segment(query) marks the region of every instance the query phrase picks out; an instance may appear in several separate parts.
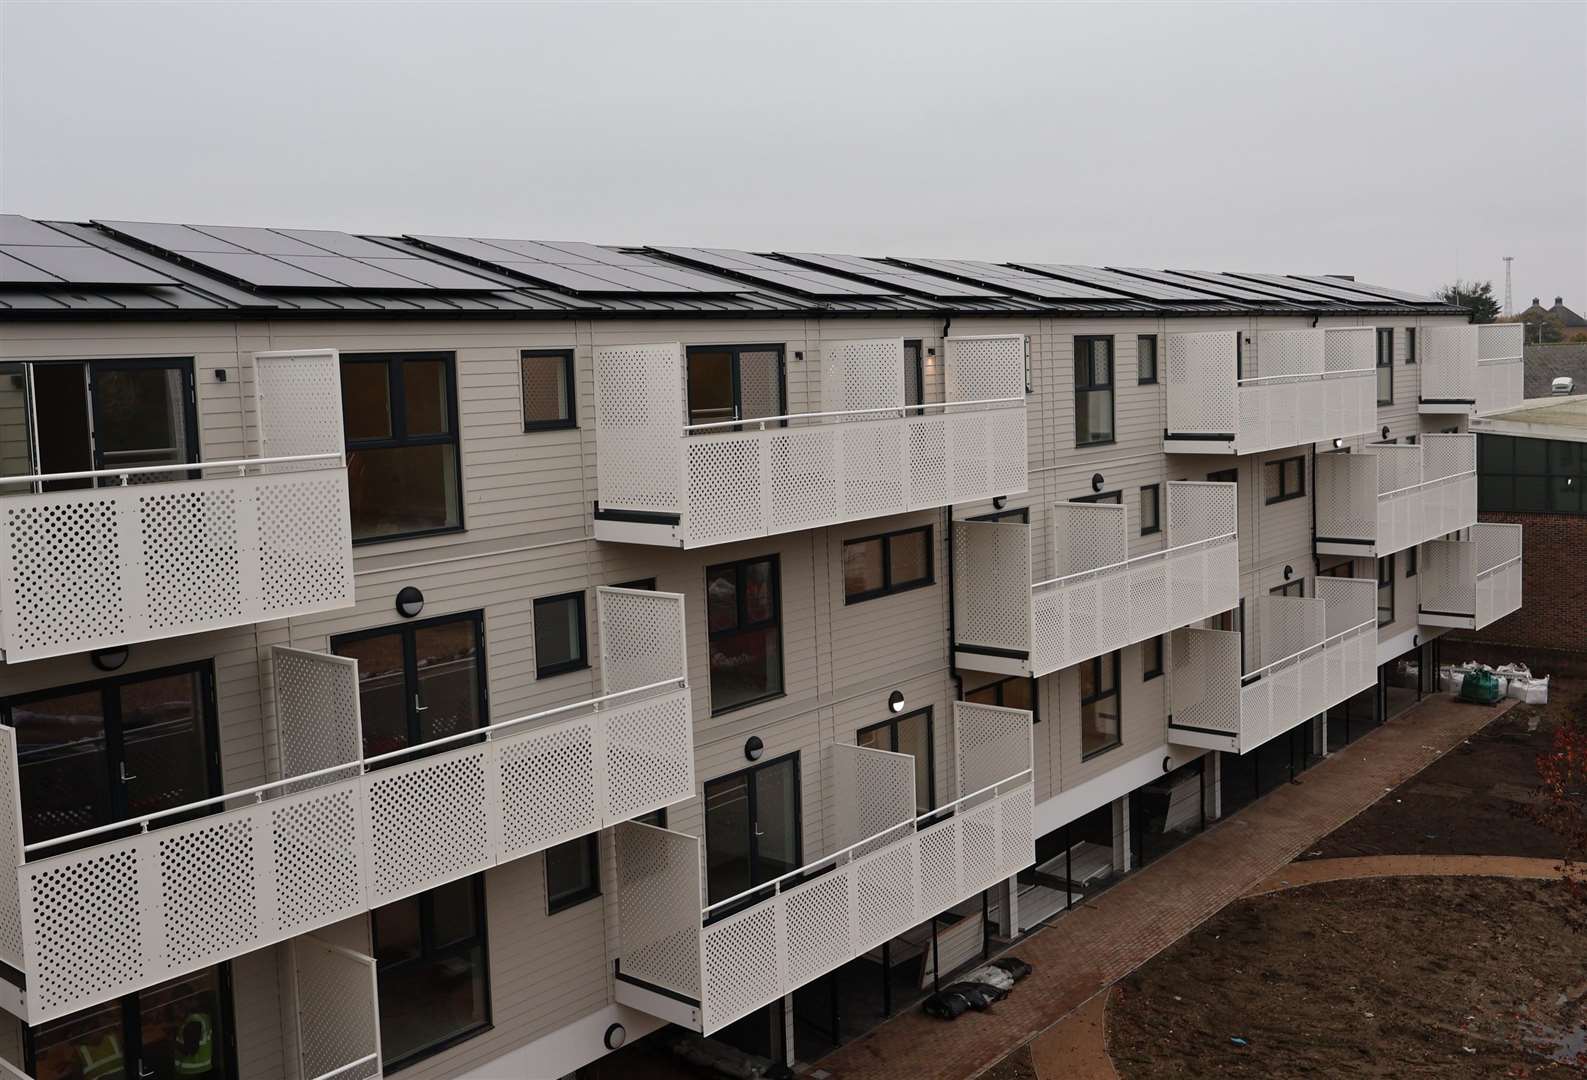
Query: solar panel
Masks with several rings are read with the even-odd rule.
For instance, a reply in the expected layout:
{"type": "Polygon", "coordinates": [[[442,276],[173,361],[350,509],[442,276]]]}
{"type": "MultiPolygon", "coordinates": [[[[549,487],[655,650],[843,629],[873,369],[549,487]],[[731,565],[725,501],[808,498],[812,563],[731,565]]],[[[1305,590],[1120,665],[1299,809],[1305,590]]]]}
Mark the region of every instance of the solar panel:
{"type": "Polygon", "coordinates": [[[1319,275],[1290,275],[1299,281],[1327,285],[1333,288],[1355,293],[1370,299],[1388,299],[1414,304],[1436,305],[1445,302],[1436,297],[1414,294],[1386,287],[1368,284],[1352,280],[1337,279],[1319,275]]]}
{"type": "Polygon", "coordinates": [[[739,250],[683,247],[660,247],[655,250],[678,259],[701,264],[775,287],[810,296],[829,298],[883,297],[897,295],[897,290],[879,285],[839,277],[802,266],[739,250]]]}
{"type": "Polygon", "coordinates": [[[1215,299],[1206,294],[1178,285],[1140,279],[1108,269],[1068,264],[1020,263],[1014,265],[1032,271],[1056,276],[1084,284],[1092,285],[1146,300],[1197,302],[1205,303],[1215,299]]]}
{"type": "Polygon", "coordinates": [[[1102,300],[1121,301],[1131,299],[1121,294],[989,262],[971,260],[925,259],[908,258],[896,260],[912,267],[966,278],[1012,292],[1047,300],[1102,300]]]}
{"type": "Polygon", "coordinates": [[[526,240],[415,235],[408,237],[425,246],[539,283],[574,293],[622,295],[666,294],[735,295],[744,289],[730,281],[665,264],[632,252],[580,242],[546,242],[526,240]]]}
{"type": "Polygon", "coordinates": [[[386,291],[493,291],[503,289],[502,283],[429,261],[408,252],[349,234],[335,231],[187,225],[112,221],[96,223],[110,231],[257,288],[386,291]]]}
{"type": "MultiPolygon", "coordinates": [[[[1370,302],[1364,297],[1347,289],[1334,286],[1307,282],[1281,275],[1239,272],[1230,274],[1231,276],[1284,290],[1288,292],[1296,292],[1314,296],[1322,299],[1355,304],[1370,302]]],[[[1396,303],[1398,301],[1379,301],[1396,303]]]]}
{"type": "Polygon", "coordinates": [[[1247,289],[1271,301],[1280,301],[1295,304],[1318,304],[1327,302],[1327,298],[1295,288],[1288,288],[1221,272],[1195,271],[1171,271],[1177,275],[1194,280],[1247,289]]]}
{"type": "Polygon", "coordinates": [[[1251,303],[1276,303],[1280,298],[1269,292],[1259,290],[1246,284],[1231,280],[1226,281],[1208,280],[1195,273],[1163,271],[1144,268],[1122,267],[1110,267],[1109,269],[1150,280],[1186,287],[1207,293],[1219,298],[1236,300],[1251,303]]]}
{"type": "Polygon", "coordinates": [[[16,215],[0,215],[0,284],[107,286],[145,286],[174,284],[172,278],[44,225],[16,215]]]}
{"type": "Polygon", "coordinates": [[[777,252],[780,256],[814,268],[830,270],[864,278],[872,282],[937,299],[1005,298],[1005,294],[937,276],[923,273],[877,260],[855,256],[811,253],[793,253],[777,252]]]}

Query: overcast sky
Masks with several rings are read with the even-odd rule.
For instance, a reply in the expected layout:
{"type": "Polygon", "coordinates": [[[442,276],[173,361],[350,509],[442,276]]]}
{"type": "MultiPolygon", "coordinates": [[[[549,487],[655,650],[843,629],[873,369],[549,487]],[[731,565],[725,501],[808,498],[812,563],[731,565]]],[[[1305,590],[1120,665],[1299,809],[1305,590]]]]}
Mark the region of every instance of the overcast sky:
{"type": "Polygon", "coordinates": [[[1537,293],[1587,311],[1587,3],[1554,4],[796,5],[150,4],[0,3],[0,209],[39,217],[120,218],[599,241],[1290,272],[1332,272],[1423,291],[1460,276],[1503,280],[1502,255],[1514,255],[1517,309],[1537,293]]]}

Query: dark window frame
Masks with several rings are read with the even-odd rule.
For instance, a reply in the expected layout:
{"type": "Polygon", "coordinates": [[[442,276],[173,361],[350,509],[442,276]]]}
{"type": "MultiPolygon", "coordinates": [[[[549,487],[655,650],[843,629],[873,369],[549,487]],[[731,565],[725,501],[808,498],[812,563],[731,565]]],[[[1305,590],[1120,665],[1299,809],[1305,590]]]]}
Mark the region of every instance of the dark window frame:
{"type": "Polygon", "coordinates": [[[1417,364],[1417,329],[1413,327],[1406,327],[1404,331],[1406,346],[1406,365],[1413,365],[1417,364]]]}
{"type": "Polygon", "coordinates": [[[1380,327],[1376,330],[1375,347],[1375,363],[1377,383],[1377,405],[1381,407],[1394,405],[1393,368],[1393,328],[1380,327]],[[1387,398],[1384,397],[1384,372],[1387,372],[1387,398]]]}
{"type": "Polygon", "coordinates": [[[657,577],[652,577],[637,579],[610,586],[616,588],[644,591],[658,591],[657,577]]]}
{"type": "Polygon", "coordinates": [[[1083,692],[1083,680],[1081,685],[1080,708],[1082,763],[1123,746],[1122,687],[1122,666],[1121,651],[1117,650],[1088,659],[1082,663],[1092,669],[1093,686],[1101,687],[1104,662],[1112,662],[1112,690],[1098,690],[1088,697],[1083,692]],[[1084,751],[1085,731],[1085,710],[1087,706],[1100,704],[1110,699],[1117,699],[1117,728],[1112,743],[1084,751]]]}
{"type": "Polygon", "coordinates": [[[1478,503],[1481,510],[1523,513],[1551,513],[1579,517],[1587,515],[1587,503],[1581,496],[1587,488],[1587,444],[1529,437],[1479,433],[1477,463],[1479,492],[1478,503]]]}
{"type": "MultiPolygon", "coordinates": [[[[437,445],[453,446],[453,481],[457,495],[457,524],[404,532],[352,538],[353,546],[395,542],[408,539],[466,531],[466,502],[463,479],[456,355],[453,351],[399,351],[367,353],[345,353],[340,356],[339,372],[351,364],[385,365],[387,375],[387,404],[391,435],[387,437],[354,439],[344,436],[344,449],[349,456],[358,451],[437,445]],[[404,430],[406,424],[405,393],[401,375],[404,363],[409,361],[424,362],[441,361],[445,368],[447,431],[439,434],[408,436],[404,430]]],[[[342,401],[344,431],[348,429],[345,394],[342,401]]]]}
{"type": "MultiPolygon", "coordinates": [[[[780,412],[771,415],[785,414],[789,407],[787,368],[787,351],[785,343],[747,343],[743,344],[696,344],[686,346],[684,360],[684,409],[686,426],[695,424],[689,396],[689,359],[697,353],[728,353],[731,357],[731,387],[735,416],[732,427],[724,426],[710,429],[703,434],[717,434],[742,431],[744,423],[755,423],[757,418],[743,416],[742,373],[741,356],[745,353],[772,352],[776,354],[777,389],[780,412]]],[[[786,427],[788,421],[776,421],[777,426],[786,427]]],[[[699,423],[714,423],[717,421],[699,421],[699,423]]]]}
{"type": "Polygon", "coordinates": [[[1305,578],[1297,578],[1269,588],[1269,595],[1274,596],[1296,597],[1305,598],[1305,578]]]}
{"type": "Polygon", "coordinates": [[[1140,515],[1141,519],[1140,536],[1156,535],[1162,531],[1161,483],[1143,485],[1140,489],[1142,500],[1140,515]],[[1152,523],[1148,528],[1145,509],[1146,505],[1145,498],[1149,491],[1152,510],[1152,523]]]}
{"type": "Polygon", "coordinates": [[[402,1058],[388,1061],[382,1056],[381,1066],[384,1075],[389,1075],[431,1057],[493,1029],[494,1021],[492,984],[490,974],[489,922],[485,893],[484,872],[479,872],[465,879],[473,885],[477,933],[467,938],[455,940],[439,946],[427,941],[434,934],[434,912],[433,893],[439,886],[393,902],[400,904],[414,899],[420,902],[420,948],[417,956],[383,965],[378,960],[378,924],[373,910],[369,919],[371,954],[377,956],[377,987],[383,969],[387,971],[421,963],[437,955],[448,956],[479,946],[484,988],[484,1020],[474,1027],[453,1034],[435,1043],[411,1052],[402,1058]]]}
{"type": "Polygon", "coordinates": [[[1166,635],[1158,635],[1142,642],[1143,670],[1143,682],[1149,682],[1164,675],[1166,664],[1166,635]]]}
{"type": "Polygon", "coordinates": [[[882,584],[880,588],[854,593],[848,591],[845,572],[845,606],[908,592],[935,585],[934,527],[929,524],[844,540],[839,559],[851,546],[880,541],[882,554],[882,584]],[[891,541],[896,537],[906,536],[917,533],[925,533],[925,573],[923,578],[898,583],[894,581],[892,569],[893,559],[891,541]]]}
{"type": "Polygon", "coordinates": [[[1217,482],[1238,483],[1238,466],[1232,468],[1217,470],[1208,473],[1206,478],[1208,482],[1217,482]]]}
{"type": "Polygon", "coordinates": [[[1122,505],[1122,489],[1115,489],[1110,491],[1104,491],[1082,496],[1075,497],[1069,501],[1078,503],[1116,505],[1122,505]]]}
{"type": "Polygon", "coordinates": [[[904,339],[904,357],[905,403],[913,415],[923,415],[925,400],[925,351],[922,339],[904,339]],[[911,388],[917,401],[911,403],[909,399],[911,388]],[[911,348],[915,354],[911,360],[911,348]]]}
{"type": "Polygon", "coordinates": [[[972,516],[964,520],[976,522],[1017,522],[1030,525],[1030,507],[1025,507],[1011,508],[972,516]]]}
{"type": "Polygon", "coordinates": [[[532,608],[536,639],[535,657],[537,681],[563,674],[589,669],[588,624],[587,602],[583,589],[533,598],[532,608]],[[539,618],[542,605],[547,605],[576,599],[578,610],[578,656],[574,659],[542,665],[538,643],[539,618]]]}
{"type": "Polygon", "coordinates": [[[520,395],[525,432],[573,429],[578,427],[575,355],[574,348],[559,349],[530,349],[522,350],[519,357],[520,395]],[[524,371],[527,360],[559,359],[563,360],[564,384],[564,406],[568,417],[549,420],[530,420],[528,413],[524,382],[524,371]]]}
{"type": "Polygon", "coordinates": [[[1278,471],[1278,494],[1270,494],[1264,481],[1265,505],[1272,505],[1305,497],[1307,493],[1305,454],[1292,456],[1263,463],[1264,479],[1268,468],[1276,466],[1278,471]],[[1296,465],[1297,482],[1294,488],[1289,487],[1287,466],[1296,465]]]}
{"type": "MultiPolygon", "coordinates": [[[[930,705],[859,728],[856,732],[856,745],[860,737],[884,729],[888,729],[888,751],[900,754],[898,724],[924,715],[925,719],[925,730],[927,790],[924,804],[930,811],[937,807],[936,793],[934,708],[930,705]]],[[[917,803],[921,794],[917,791],[917,803]]]]}
{"type": "Polygon", "coordinates": [[[708,681],[714,675],[709,666],[714,654],[709,643],[722,637],[732,637],[750,630],[775,628],[777,632],[779,686],[775,691],[724,707],[717,707],[713,684],[711,716],[725,715],[786,696],[787,683],[785,637],[783,633],[780,558],[780,553],[771,553],[707,566],[704,573],[708,591],[709,580],[719,571],[732,569],[735,574],[736,623],[731,629],[715,630],[710,629],[709,607],[710,601],[706,595],[706,619],[708,650],[708,681]],[[769,619],[746,622],[747,606],[745,583],[747,567],[762,562],[770,563],[770,599],[773,612],[769,619]]]}
{"type": "Polygon", "coordinates": [[[553,916],[594,899],[602,895],[600,863],[599,833],[593,832],[546,848],[542,862],[547,917],[553,916]],[[588,885],[553,896],[551,884],[551,852],[574,844],[583,845],[585,858],[590,869],[588,885]]]}
{"type": "Polygon", "coordinates": [[[1393,624],[1396,607],[1395,555],[1392,553],[1379,559],[1377,565],[1378,588],[1377,593],[1377,615],[1379,627],[1393,624]],[[1385,620],[1383,598],[1386,589],[1388,594],[1387,617],[1385,620]]]}
{"type": "Polygon", "coordinates": [[[1137,335],[1137,385],[1156,385],[1159,381],[1159,355],[1158,348],[1159,336],[1155,334],[1137,335]],[[1147,342],[1151,343],[1150,353],[1151,363],[1149,376],[1142,374],[1141,365],[1142,354],[1141,345],[1147,342]]]}
{"type": "MultiPolygon", "coordinates": [[[[478,688],[477,708],[480,720],[478,730],[490,725],[484,609],[475,609],[358,630],[332,636],[328,643],[331,655],[339,655],[336,650],[344,644],[385,635],[398,635],[402,638],[404,697],[408,744],[403,748],[412,751],[404,757],[376,764],[374,768],[411,762],[423,757],[425,752],[413,749],[434,740],[419,741],[419,712],[415,707],[419,687],[416,636],[418,630],[451,622],[472,621],[475,631],[476,678],[478,688]]],[[[438,750],[442,752],[469,744],[469,740],[460,740],[438,750]]]]}
{"type": "Polygon", "coordinates": [[[1408,579],[1417,576],[1419,568],[1419,545],[1413,545],[1405,550],[1406,556],[1406,570],[1404,576],[1408,579]]]}
{"type": "Polygon", "coordinates": [[[1116,396],[1117,390],[1116,355],[1113,335],[1074,335],[1072,343],[1074,371],[1075,448],[1085,448],[1114,444],[1117,440],[1116,396]],[[1082,411],[1082,403],[1087,400],[1089,395],[1106,393],[1108,402],[1109,424],[1107,437],[1082,440],[1079,436],[1079,421],[1082,411]],[[1107,342],[1108,380],[1104,383],[1093,382],[1093,362],[1090,347],[1097,342],[1107,342]],[[1081,375],[1082,366],[1085,373],[1083,382],[1081,375]]]}
{"type": "Polygon", "coordinates": [[[990,704],[1000,707],[1019,707],[1006,705],[1005,687],[1017,681],[1023,681],[1029,684],[1030,709],[1033,725],[1041,723],[1041,719],[1038,681],[1036,677],[1019,675],[1008,675],[964,692],[961,700],[973,701],[971,695],[983,693],[988,690],[996,690],[993,702],[979,702],[983,704],[990,704]]]}
{"type": "MultiPolygon", "coordinates": [[[[805,865],[803,824],[804,820],[802,751],[796,750],[780,756],[756,762],[701,782],[702,808],[700,830],[703,845],[709,833],[710,786],[742,776],[746,777],[746,797],[752,810],[758,802],[758,785],[761,772],[792,760],[793,782],[791,788],[793,799],[793,820],[791,830],[795,850],[791,861],[796,869],[805,865]]],[[[719,919],[760,901],[766,897],[750,890],[764,890],[767,878],[745,890],[749,895],[726,910],[716,913],[712,918],[719,919]]],[[[758,837],[755,830],[759,820],[752,818],[749,849],[750,879],[755,877],[754,871],[760,860],[758,837]]],[[[709,860],[707,851],[706,902],[708,907],[723,902],[710,900],[709,860]]]]}

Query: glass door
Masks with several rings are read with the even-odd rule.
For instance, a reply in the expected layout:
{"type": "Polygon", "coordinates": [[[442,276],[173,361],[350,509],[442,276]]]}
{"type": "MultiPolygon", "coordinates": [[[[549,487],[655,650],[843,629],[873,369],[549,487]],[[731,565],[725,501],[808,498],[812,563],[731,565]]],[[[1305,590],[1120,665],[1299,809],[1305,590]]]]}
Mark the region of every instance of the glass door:
{"type": "Polygon", "coordinates": [[[703,424],[738,419],[733,353],[725,351],[690,350],[687,360],[688,424],[703,424]]]}
{"type": "MultiPolygon", "coordinates": [[[[79,362],[28,364],[33,418],[48,417],[48,423],[37,423],[35,430],[35,456],[40,472],[44,474],[87,471],[96,468],[87,379],[87,365],[79,362]]],[[[56,481],[45,485],[45,490],[66,490],[91,486],[91,480],[56,481]]]]}
{"type": "MultiPolygon", "coordinates": [[[[89,378],[94,436],[95,469],[109,469],[181,464],[197,460],[196,430],[190,392],[191,364],[184,360],[142,360],[114,362],[97,362],[91,365],[89,378]]],[[[145,481],[185,476],[178,472],[164,477],[159,473],[141,478],[145,481]]]]}
{"type": "Polygon", "coordinates": [[[716,903],[799,868],[802,862],[798,757],[794,754],[710,781],[705,786],[707,870],[709,903],[716,903]]]}

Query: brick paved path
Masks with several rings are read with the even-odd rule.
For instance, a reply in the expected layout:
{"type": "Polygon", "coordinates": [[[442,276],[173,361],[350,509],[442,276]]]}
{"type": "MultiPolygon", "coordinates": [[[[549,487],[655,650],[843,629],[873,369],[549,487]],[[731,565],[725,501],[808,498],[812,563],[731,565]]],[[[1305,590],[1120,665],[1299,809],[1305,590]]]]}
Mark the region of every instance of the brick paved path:
{"type": "Polygon", "coordinates": [[[1511,699],[1489,709],[1460,704],[1443,695],[1430,699],[1349,746],[1236,815],[1224,820],[1010,950],[1034,965],[1035,972],[989,1012],[968,1014],[953,1022],[934,1021],[917,1010],[901,1014],[817,1063],[839,1080],[961,1080],[972,1077],[1061,1018],[1303,853],[1313,841],[1335,829],[1510,707],[1511,699]]]}

